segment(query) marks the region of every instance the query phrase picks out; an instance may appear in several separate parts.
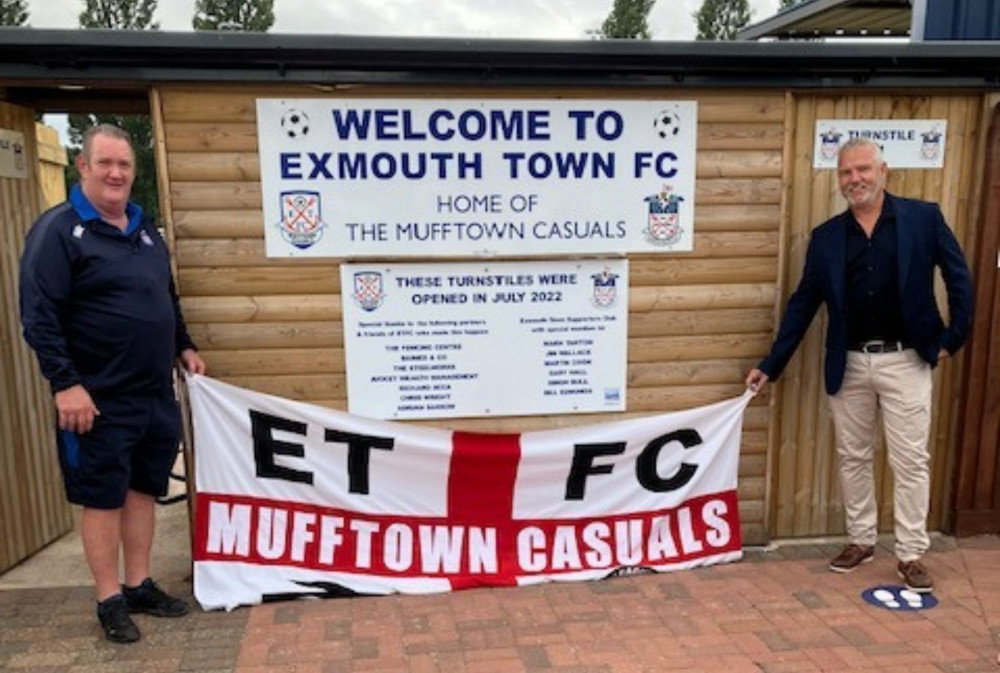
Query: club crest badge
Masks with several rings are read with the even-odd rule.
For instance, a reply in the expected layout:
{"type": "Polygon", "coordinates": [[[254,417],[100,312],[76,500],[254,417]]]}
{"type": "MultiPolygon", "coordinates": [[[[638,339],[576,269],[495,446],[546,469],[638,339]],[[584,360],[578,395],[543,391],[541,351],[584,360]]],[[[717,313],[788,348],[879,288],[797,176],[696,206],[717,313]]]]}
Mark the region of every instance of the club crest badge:
{"type": "Polygon", "coordinates": [[[672,193],[672,188],[665,185],[663,189],[659,194],[648,196],[644,200],[648,205],[648,220],[647,229],[643,232],[647,240],[656,245],[666,245],[671,246],[679,242],[683,236],[684,230],[681,224],[681,202],[685,200],[682,196],[672,193]]]}
{"type": "Polygon", "coordinates": [[[592,301],[595,306],[602,307],[609,307],[614,305],[617,299],[617,284],[618,274],[611,273],[609,269],[605,268],[602,272],[598,273],[592,274],[593,286],[593,292],[592,301]]]}
{"type": "Polygon", "coordinates": [[[282,219],[278,226],[282,236],[285,240],[300,249],[307,249],[316,243],[322,236],[325,226],[321,218],[321,204],[319,192],[301,191],[290,191],[280,193],[281,211],[282,219]]]}
{"type": "Polygon", "coordinates": [[[381,304],[385,297],[382,274],[380,272],[366,271],[364,272],[355,272],[352,297],[358,306],[364,310],[370,312],[376,310],[381,304]]]}
{"type": "Polygon", "coordinates": [[[820,152],[823,158],[827,160],[832,160],[836,158],[838,154],[840,145],[840,141],[843,136],[843,134],[831,128],[820,133],[820,152]]]}
{"type": "Polygon", "coordinates": [[[920,154],[922,158],[931,161],[935,160],[940,156],[942,134],[936,127],[920,134],[922,139],[920,150],[920,154]]]}

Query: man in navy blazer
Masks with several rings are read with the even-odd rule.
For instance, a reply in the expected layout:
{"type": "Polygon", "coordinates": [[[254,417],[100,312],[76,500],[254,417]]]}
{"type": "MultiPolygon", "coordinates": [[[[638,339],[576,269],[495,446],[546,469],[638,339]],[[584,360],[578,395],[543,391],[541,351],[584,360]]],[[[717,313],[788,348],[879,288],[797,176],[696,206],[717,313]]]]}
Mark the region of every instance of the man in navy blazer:
{"type": "Polygon", "coordinates": [[[771,352],[747,375],[746,384],[755,391],[780,375],[808,328],[821,303],[826,303],[828,314],[825,365],[825,382],[836,432],[839,473],[843,495],[849,544],[829,565],[834,572],[849,572],[872,559],[878,533],[873,470],[873,448],[878,410],[882,411],[889,461],[894,473],[894,502],[897,572],[911,590],[925,592],[933,590],[932,577],[920,560],[930,545],[926,529],[930,487],[928,443],[931,417],[932,367],[958,350],[965,341],[971,321],[973,299],[970,273],[959,245],[936,204],[893,196],[885,191],[888,168],[878,145],[867,139],[851,139],[839,150],[837,178],[839,187],[850,207],[816,228],[812,234],[800,283],[790,298],[771,352]],[[940,268],[947,289],[949,324],[942,319],[934,294],[934,267],[940,268]]]}

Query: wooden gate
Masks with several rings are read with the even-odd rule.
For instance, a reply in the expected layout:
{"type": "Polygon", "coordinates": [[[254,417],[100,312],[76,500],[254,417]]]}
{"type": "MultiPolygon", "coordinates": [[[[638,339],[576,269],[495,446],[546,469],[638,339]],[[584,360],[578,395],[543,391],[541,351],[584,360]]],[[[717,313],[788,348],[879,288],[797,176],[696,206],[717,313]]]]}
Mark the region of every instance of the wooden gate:
{"type": "Polygon", "coordinates": [[[73,528],[72,510],[65,500],[56,454],[52,400],[48,387],[39,374],[35,359],[21,337],[18,304],[18,266],[27,230],[40,213],[40,188],[36,170],[38,151],[33,110],[0,102],[0,128],[23,133],[25,162],[29,170],[26,178],[0,177],[0,514],[0,573],[13,566],[73,528]]]}
{"type": "Polygon", "coordinates": [[[1000,106],[993,109],[987,144],[987,153],[974,275],[976,286],[976,304],[972,335],[967,350],[967,376],[964,388],[961,439],[957,446],[959,451],[955,493],[955,533],[960,536],[987,533],[1000,533],[1000,391],[1000,106]]]}

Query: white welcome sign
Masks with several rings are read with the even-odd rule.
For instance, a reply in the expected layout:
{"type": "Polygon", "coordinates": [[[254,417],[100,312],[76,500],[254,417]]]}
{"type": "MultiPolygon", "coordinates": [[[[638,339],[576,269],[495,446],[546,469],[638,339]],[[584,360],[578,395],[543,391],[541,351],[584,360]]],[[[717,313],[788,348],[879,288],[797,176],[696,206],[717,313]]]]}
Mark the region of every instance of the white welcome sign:
{"type": "Polygon", "coordinates": [[[697,106],[693,101],[473,99],[257,99],[257,122],[267,256],[348,257],[532,256],[689,251],[693,245],[695,194],[697,106]]]}

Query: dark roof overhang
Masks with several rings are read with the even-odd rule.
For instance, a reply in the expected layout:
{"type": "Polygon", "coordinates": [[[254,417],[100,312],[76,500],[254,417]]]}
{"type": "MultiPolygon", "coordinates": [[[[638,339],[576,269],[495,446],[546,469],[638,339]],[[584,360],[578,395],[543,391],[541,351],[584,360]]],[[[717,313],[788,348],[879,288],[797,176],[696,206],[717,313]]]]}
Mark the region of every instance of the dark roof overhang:
{"type": "Polygon", "coordinates": [[[547,87],[585,86],[590,87],[891,88],[953,88],[994,89],[1000,87],[1000,42],[866,43],[780,42],[680,42],[613,40],[558,41],[424,38],[210,32],[67,30],[0,28],[0,83],[8,94],[58,90],[68,96],[67,88],[84,87],[97,99],[104,90],[139,93],[158,83],[187,82],[240,83],[305,83],[323,86],[382,84],[547,87]]]}

